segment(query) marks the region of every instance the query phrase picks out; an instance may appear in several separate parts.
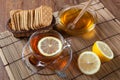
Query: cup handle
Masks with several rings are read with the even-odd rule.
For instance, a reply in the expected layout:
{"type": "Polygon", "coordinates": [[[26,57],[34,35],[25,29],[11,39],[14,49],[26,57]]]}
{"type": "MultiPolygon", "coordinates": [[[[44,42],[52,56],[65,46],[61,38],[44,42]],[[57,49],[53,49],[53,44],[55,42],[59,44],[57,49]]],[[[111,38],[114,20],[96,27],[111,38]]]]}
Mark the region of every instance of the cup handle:
{"type": "Polygon", "coordinates": [[[63,78],[67,78],[68,77],[66,73],[65,74],[65,70],[69,65],[72,59],[72,52],[71,45],[65,40],[64,46],[63,49],[68,48],[69,48],[70,54],[70,60],[66,67],[61,71],[57,70],[55,70],[55,72],[59,77],[63,78]]]}
{"type": "Polygon", "coordinates": [[[71,48],[71,46],[65,39],[65,44],[63,48],[63,49],[68,47],[71,48]]]}
{"type": "Polygon", "coordinates": [[[73,53],[71,46],[68,42],[69,41],[65,40],[65,44],[63,48],[63,49],[68,48],[70,52],[69,55],[70,53],[70,59],[68,64],[69,65],[65,67],[64,70],[69,66],[71,61],[72,61],[72,55],[73,57],[72,51],[73,53]]]}

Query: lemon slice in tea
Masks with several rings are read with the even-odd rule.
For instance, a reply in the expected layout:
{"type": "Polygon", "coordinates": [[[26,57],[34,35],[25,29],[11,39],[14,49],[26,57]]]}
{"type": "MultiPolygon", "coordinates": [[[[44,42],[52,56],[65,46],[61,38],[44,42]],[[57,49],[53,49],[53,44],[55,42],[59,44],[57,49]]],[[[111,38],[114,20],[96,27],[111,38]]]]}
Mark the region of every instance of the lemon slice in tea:
{"type": "Polygon", "coordinates": [[[60,54],[62,50],[62,43],[58,38],[50,36],[46,36],[48,37],[45,37],[41,39],[40,40],[38,43],[38,47],[37,45],[38,49],[42,55],[47,56],[52,56],[60,54]]]}
{"type": "Polygon", "coordinates": [[[94,74],[99,71],[101,63],[99,58],[94,52],[88,51],[84,51],[86,52],[81,53],[78,58],[78,66],[82,73],[87,74],[85,75],[90,75],[94,74]]]}
{"type": "Polygon", "coordinates": [[[110,48],[105,42],[101,41],[96,41],[93,46],[92,49],[92,51],[96,53],[98,55],[102,62],[105,62],[110,60],[113,59],[114,55],[111,49],[110,48]]]}

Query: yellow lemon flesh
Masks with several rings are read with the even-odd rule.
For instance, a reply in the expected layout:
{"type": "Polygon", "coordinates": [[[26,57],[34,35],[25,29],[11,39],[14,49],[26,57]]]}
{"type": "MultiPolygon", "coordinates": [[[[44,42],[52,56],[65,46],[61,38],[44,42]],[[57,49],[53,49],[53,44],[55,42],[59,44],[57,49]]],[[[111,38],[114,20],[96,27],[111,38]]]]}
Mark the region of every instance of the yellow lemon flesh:
{"type": "Polygon", "coordinates": [[[86,74],[87,75],[91,75],[97,73],[99,71],[101,63],[99,58],[94,52],[88,51],[84,51],[86,52],[81,53],[78,58],[78,66],[82,73],[86,74]]]}
{"type": "Polygon", "coordinates": [[[45,37],[39,40],[38,44],[37,48],[38,46],[38,49],[42,55],[47,56],[52,56],[60,54],[62,50],[62,43],[58,38],[50,36],[46,36],[48,37],[45,37]]]}
{"type": "Polygon", "coordinates": [[[96,41],[93,46],[92,49],[92,51],[96,53],[98,55],[102,62],[111,61],[109,60],[113,59],[114,55],[111,49],[110,48],[105,42],[101,41],[96,41]]]}

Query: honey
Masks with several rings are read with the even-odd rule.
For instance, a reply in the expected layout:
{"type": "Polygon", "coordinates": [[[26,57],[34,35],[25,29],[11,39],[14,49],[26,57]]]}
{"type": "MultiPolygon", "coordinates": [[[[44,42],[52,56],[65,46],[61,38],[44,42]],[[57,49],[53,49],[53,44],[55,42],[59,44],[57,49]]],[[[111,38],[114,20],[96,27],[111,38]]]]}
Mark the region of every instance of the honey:
{"type": "Polygon", "coordinates": [[[82,9],[76,8],[71,8],[67,10],[66,10],[60,14],[59,19],[60,23],[61,24],[57,25],[57,29],[61,31],[61,30],[71,35],[78,35],[89,31],[93,29],[95,25],[95,21],[94,17],[90,12],[86,11],[84,14],[78,21],[75,25],[75,28],[74,29],[70,29],[68,28],[68,24],[72,23],[77,16],[80,12],[82,9]]]}

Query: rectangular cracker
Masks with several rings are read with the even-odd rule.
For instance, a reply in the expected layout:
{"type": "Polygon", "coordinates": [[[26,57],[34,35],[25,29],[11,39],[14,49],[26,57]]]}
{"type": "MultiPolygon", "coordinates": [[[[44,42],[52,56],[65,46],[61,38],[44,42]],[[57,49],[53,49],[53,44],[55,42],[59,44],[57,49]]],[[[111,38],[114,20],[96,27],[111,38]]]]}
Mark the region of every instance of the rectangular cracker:
{"type": "Polygon", "coordinates": [[[31,23],[30,19],[31,21],[30,10],[28,10],[27,13],[27,24],[29,31],[31,29],[30,24],[31,24],[30,21],[31,23]]]}
{"type": "Polygon", "coordinates": [[[12,26],[10,26],[12,30],[17,30],[16,27],[17,23],[16,25],[15,22],[16,19],[14,15],[17,15],[15,14],[21,11],[20,9],[17,10],[11,10],[10,13],[11,22],[12,26]]]}
{"type": "Polygon", "coordinates": [[[30,25],[32,30],[34,30],[34,24],[33,26],[34,22],[34,10],[30,10],[30,15],[31,19],[30,22],[31,20],[30,25]]]}
{"type": "Polygon", "coordinates": [[[48,26],[51,24],[52,20],[53,16],[52,18],[52,8],[47,6],[41,6],[41,24],[43,27],[48,26]]]}
{"type": "Polygon", "coordinates": [[[28,31],[29,30],[27,24],[27,11],[25,10],[23,11],[24,19],[24,26],[22,27],[26,28],[24,29],[28,31]]]}
{"type": "Polygon", "coordinates": [[[24,12],[22,11],[21,10],[20,14],[21,26],[21,30],[25,30],[24,25],[24,12]]]}
{"type": "Polygon", "coordinates": [[[16,13],[17,23],[17,28],[19,32],[20,30],[20,13],[16,13]]]}
{"type": "Polygon", "coordinates": [[[38,11],[39,10],[35,9],[35,24],[34,28],[37,29],[39,29],[37,27],[39,26],[38,15],[38,11]]]}

